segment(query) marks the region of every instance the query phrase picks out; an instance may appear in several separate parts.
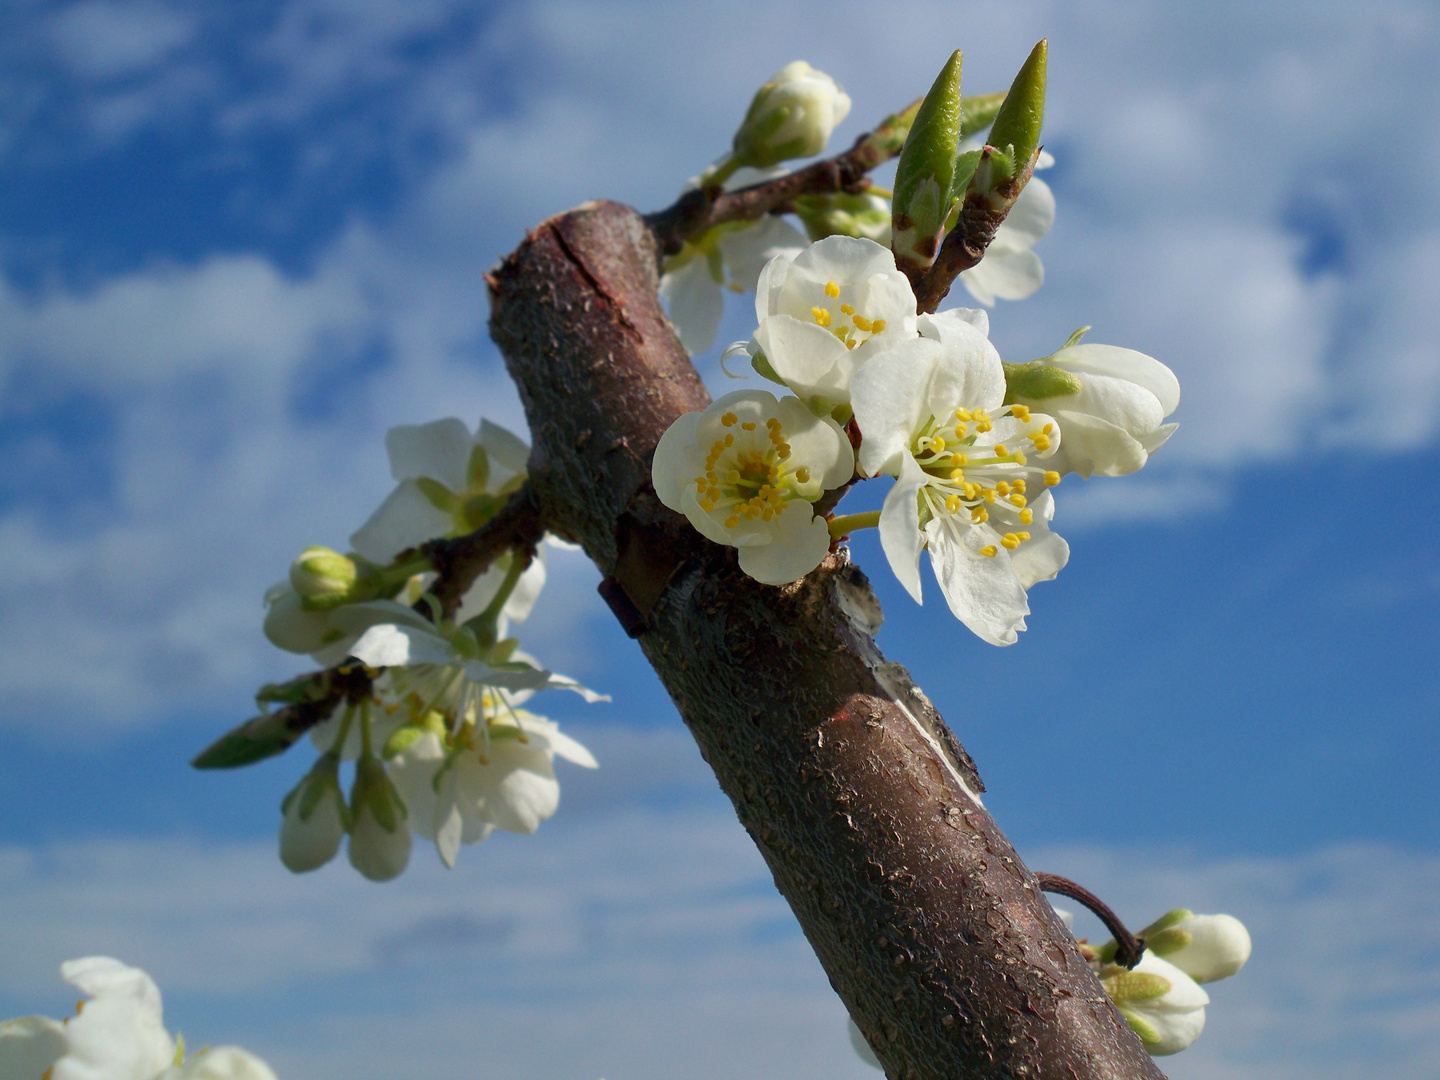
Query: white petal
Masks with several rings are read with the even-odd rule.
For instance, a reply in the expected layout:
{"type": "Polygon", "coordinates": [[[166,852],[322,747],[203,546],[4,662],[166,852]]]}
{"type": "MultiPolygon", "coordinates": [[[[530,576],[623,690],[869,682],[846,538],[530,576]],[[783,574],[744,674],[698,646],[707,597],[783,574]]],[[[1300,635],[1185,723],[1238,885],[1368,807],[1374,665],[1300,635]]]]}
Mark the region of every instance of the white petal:
{"type": "Polygon", "coordinates": [[[474,438],[465,422],[452,417],[420,425],[403,425],[389,429],[385,440],[393,477],[400,481],[425,477],[436,480],[453,492],[463,491],[467,486],[467,474],[474,438]]]}
{"type": "Polygon", "coordinates": [[[721,234],[719,246],[731,282],[747,291],[754,290],[761,272],[770,260],[780,254],[796,255],[808,245],[807,238],[781,217],[766,216],[750,227],[721,234]]]}
{"type": "Polygon", "coordinates": [[[896,273],[894,257],[890,250],[868,239],[835,235],[823,239],[809,246],[793,260],[787,286],[802,287],[802,283],[817,283],[822,286],[832,280],[840,284],[861,282],[877,274],[896,273]]]}
{"type": "Polygon", "coordinates": [[[652,470],[652,483],[661,502],[672,510],[683,512],[683,492],[694,488],[695,477],[704,473],[704,456],[698,449],[697,431],[701,412],[689,412],[677,418],[662,436],[653,455],[652,470]]]}
{"type": "Polygon", "coordinates": [[[1054,195],[1048,185],[1041,179],[1032,177],[1000,226],[996,239],[1011,246],[1029,248],[1045,236],[1053,226],[1056,207],[1054,195]]]}
{"type": "Polygon", "coordinates": [[[92,1080],[113,1077],[117,1080],[146,1079],[160,1073],[173,1060],[174,1044],[162,1025],[160,993],[147,974],[107,957],[88,957],[61,965],[62,977],[92,996],[81,1013],[66,1024],[67,1054],[55,1063],[52,1080],[92,1080]]]}
{"type": "Polygon", "coordinates": [[[927,545],[938,582],[953,614],[982,639],[996,645],[1014,644],[1018,631],[1025,629],[1024,617],[1029,611],[1026,595],[1010,565],[1009,554],[1002,546],[996,555],[988,557],[980,554],[980,549],[993,542],[982,529],[948,516],[930,520],[925,529],[927,545]]]}
{"type": "Polygon", "coordinates": [[[756,324],[762,323],[770,316],[778,313],[779,309],[778,305],[785,281],[795,256],[788,252],[783,252],[770,260],[761,271],[756,283],[756,324]]]}
{"type": "Polygon", "coordinates": [[[917,330],[922,336],[943,342],[948,332],[957,324],[967,324],[975,328],[988,339],[989,329],[989,317],[986,309],[955,308],[931,314],[922,314],[917,319],[917,330]]]}
{"type": "Polygon", "coordinates": [[[397,486],[381,505],[350,538],[351,548],[366,559],[383,566],[391,562],[399,552],[448,533],[454,527],[450,514],[435,506],[411,478],[397,486]]]}
{"type": "Polygon", "coordinates": [[[1062,433],[1061,445],[1051,459],[1051,463],[1058,471],[1075,473],[1085,478],[1097,473],[1103,476],[1118,476],[1131,474],[1145,465],[1149,455],[1140,442],[1122,428],[1101,417],[1057,409],[1055,415],[1062,433]]]}
{"type": "Polygon", "coordinates": [[[1024,528],[1031,533],[1031,539],[1023,542],[1010,556],[1011,567],[1023,588],[1028,589],[1039,581],[1053,580],[1067,563],[1069,554],[1068,542],[1047,527],[1054,513],[1054,501],[1048,489],[1031,499],[1030,508],[1034,512],[1032,524],[1024,528]]]}
{"type": "Polygon", "coordinates": [[[366,878],[373,881],[387,881],[397,876],[406,868],[411,850],[411,830],[403,821],[392,833],[381,826],[368,806],[363,804],[357,812],[348,847],[349,862],[366,878]]]}
{"type": "Polygon", "coordinates": [[[350,649],[350,654],[371,667],[405,666],[412,664],[448,664],[456,662],[456,655],[452,646],[433,632],[427,632],[412,627],[383,624],[368,628],[350,649]]]}
{"type": "Polygon", "coordinates": [[[66,1052],[67,1044],[64,1025],[52,1019],[41,1016],[27,1016],[0,1023],[0,1076],[17,1080],[38,1080],[66,1052]]]}
{"type": "Polygon", "coordinates": [[[851,389],[851,401],[862,437],[858,458],[861,469],[871,477],[882,472],[897,473],[901,466],[901,458],[907,455],[912,438],[930,415],[930,401],[935,373],[941,365],[945,350],[941,343],[925,338],[915,338],[897,345],[876,357],[856,372],[851,389]]]}
{"type": "Polygon", "coordinates": [[[923,538],[918,525],[918,491],[925,484],[926,476],[908,452],[902,460],[900,476],[887,495],[882,508],[879,526],[882,548],[897,579],[917,603],[923,603],[921,581],[918,567],[923,538]]]}
{"type": "Polygon", "coordinates": [[[157,1080],[276,1080],[275,1074],[263,1060],[243,1049],[233,1046],[221,1046],[202,1051],[182,1066],[168,1071],[157,1080]]]}
{"type": "Polygon", "coordinates": [[[485,449],[492,471],[488,487],[491,491],[497,489],[509,478],[527,472],[530,447],[521,438],[505,428],[486,419],[482,419],[477,442],[485,449]],[[497,475],[496,466],[508,475],[497,475]]]}
{"type": "Polygon", "coordinates": [[[578,694],[588,703],[607,702],[612,700],[610,695],[596,692],[584,686],[571,677],[550,672],[543,688],[555,688],[569,690],[578,694]]]}
{"type": "Polygon", "coordinates": [[[589,750],[576,740],[556,729],[547,733],[546,738],[552,751],[558,756],[574,764],[593,769],[600,766],[589,750]]]}
{"type": "Polygon", "coordinates": [[[790,464],[809,466],[817,493],[836,488],[850,480],[854,473],[854,451],[843,428],[829,416],[816,416],[796,398],[787,396],[775,403],[773,414],[781,423],[786,441],[792,448],[790,464]]]}
{"type": "Polygon", "coordinates": [[[829,549],[830,539],[827,521],[814,515],[808,504],[797,500],[791,502],[771,523],[774,527],[769,544],[742,546],[739,550],[739,565],[747,575],[765,584],[782,585],[801,579],[822,562],[829,549]]]}
{"type": "Polygon", "coordinates": [[[1043,264],[1037,255],[1026,249],[1014,250],[993,245],[979,264],[961,273],[961,281],[976,300],[987,306],[993,306],[996,298],[1011,300],[1025,299],[1037,291],[1044,282],[1043,264]]]}
{"type": "Polygon", "coordinates": [[[447,810],[435,833],[435,841],[438,854],[446,867],[453,869],[464,830],[464,818],[459,807],[453,801],[448,804],[447,810]]]}
{"type": "Polygon", "coordinates": [[[660,285],[660,295],[666,301],[670,320],[688,353],[695,355],[705,351],[713,344],[724,310],[723,287],[712,278],[706,258],[699,256],[663,276],[660,285]]]}
{"type": "Polygon", "coordinates": [[[1090,374],[1111,376],[1137,384],[1154,394],[1162,407],[1162,417],[1170,415],[1178,406],[1180,399],[1179,381],[1168,367],[1152,357],[1135,350],[1100,344],[1086,344],[1082,343],[1059,351],[1051,358],[1050,362],[1081,375],[1090,374]]]}
{"type": "Polygon", "coordinates": [[[755,339],[776,373],[809,406],[813,399],[834,405],[849,402],[850,383],[857,366],[856,360],[835,335],[811,321],[807,323],[788,315],[778,315],[767,319],[756,330],[755,339]]]}

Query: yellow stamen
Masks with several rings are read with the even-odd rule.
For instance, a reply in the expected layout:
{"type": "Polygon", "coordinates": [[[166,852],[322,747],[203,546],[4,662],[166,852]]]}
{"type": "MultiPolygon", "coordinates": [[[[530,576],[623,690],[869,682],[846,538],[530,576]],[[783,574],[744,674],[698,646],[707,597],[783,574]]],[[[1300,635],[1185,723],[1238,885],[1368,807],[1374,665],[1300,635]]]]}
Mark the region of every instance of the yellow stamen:
{"type": "Polygon", "coordinates": [[[1002,539],[1001,543],[1008,550],[1015,550],[1020,545],[1020,539],[1015,533],[1007,533],[1002,539]]]}
{"type": "Polygon", "coordinates": [[[840,293],[840,287],[833,281],[828,281],[824,287],[825,294],[832,299],[838,297],[840,293]]]}
{"type": "Polygon", "coordinates": [[[756,428],[756,422],[751,421],[741,423],[742,429],[746,431],[754,431],[756,428]]]}
{"type": "Polygon", "coordinates": [[[801,466],[795,470],[795,477],[798,482],[807,484],[810,480],[810,473],[807,466],[801,466]]]}
{"type": "Polygon", "coordinates": [[[961,504],[960,498],[954,494],[950,494],[945,501],[945,506],[948,512],[955,513],[959,511],[961,504]]]}
{"type": "Polygon", "coordinates": [[[972,415],[968,410],[961,408],[956,408],[954,414],[956,419],[963,422],[968,422],[972,419],[972,415]]]}
{"type": "Polygon", "coordinates": [[[725,528],[736,528],[740,523],[740,517],[733,515],[724,521],[725,528]]]}
{"type": "Polygon", "coordinates": [[[994,489],[984,489],[982,493],[984,500],[987,504],[993,505],[995,503],[997,496],[994,489]]]}
{"type": "Polygon", "coordinates": [[[1011,484],[1003,480],[996,483],[995,488],[1000,495],[1009,495],[1011,491],[1011,484]]]}
{"type": "Polygon", "coordinates": [[[1051,470],[1044,473],[1044,481],[1047,487],[1053,487],[1060,483],[1061,477],[1058,471],[1051,470]]]}
{"type": "Polygon", "coordinates": [[[734,426],[737,422],[738,418],[736,414],[732,412],[728,412],[722,415],[721,420],[722,425],[726,427],[734,426]]]}
{"type": "Polygon", "coordinates": [[[1026,406],[1020,405],[1013,405],[1011,409],[1012,415],[1017,419],[1025,423],[1030,422],[1031,418],[1030,410],[1026,406]]]}
{"type": "Polygon", "coordinates": [[[980,549],[980,555],[987,557],[993,557],[997,555],[998,549],[993,545],[986,545],[980,549]]]}
{"type": "Polygon", "coordinates": [[[1051,445],[1050,439],[1042,433],[1038,433],[1033,436],[1033,441],[1036,451],[1042,453],[1049,449],[1051,445]]]}
{"type": "Polygon", "coordinates": [[[842,303],[840,306],[840,311],[845,315],[849,316],[855,314],[855,308],[851,305],[847,303],[842,303]]]}
{"type": "Polygon", "coordinates": [[[1022,494],[1024,494],[1026,490],[1026,482],[1023,478],[1014,480],[1012,486],[1013,490],[1022,494]]]}
{"type": "Polygon", "coordinates": [[[1002,458],[1007,457],[1010,452],[1003,444],[996,444],[993,449],[996,456],[1002,458]]]}
{"type": "Polygon", "coordinates": [[[818,306],[811,309],[812,316],[817,324],[822,327],[830,327],[832,315],[829,310],[818,306]]]}
{"type": "Polygon", "coordinates": [[[1019,519],[1022,524],[1030,524],[1033,520],[1033,510],[1026,508],[1021,511],[1019,515],[1019,519]]]}
{"type": "Polygon", "coordinates": [[[857,314],[853,316],[852,321],[857,329],[868,332],[871,331],[873,325],[870,320],[857,314]]]}
{"type": "Polygon", "coordinates": [[[1018,508],[1022,508],[1025,507],[1027,501],[1025,496],[1017,494],[1008,495],[1007,501],[1018,508]]]}
{"type": "Polygon", "coordinates": [[[876,319],[871,325],[871,333],[878,334],[883,332],[886,326],[886,320],[882,319],[876,319]]]}

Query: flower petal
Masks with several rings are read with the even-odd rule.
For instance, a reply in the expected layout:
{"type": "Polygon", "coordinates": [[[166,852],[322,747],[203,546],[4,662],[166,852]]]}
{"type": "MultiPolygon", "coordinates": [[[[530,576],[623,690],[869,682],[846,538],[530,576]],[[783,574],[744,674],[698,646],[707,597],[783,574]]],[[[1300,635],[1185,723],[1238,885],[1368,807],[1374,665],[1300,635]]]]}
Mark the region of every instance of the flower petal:
{"type": "Polygon", "coordinates": [[[64,1025],[52,1019],[41,1016],[26,1016],[0,1023],[0,1076],[22,1080],[37,1080],[68,1050],[64,1025]]]}
{"type": "Polygon", "coordinates": [[[996,298],[1011,300],[1025,299],[1037,291],[1045,281],[1043,264],[1037,255],[1027,249],[1011,249],[993,244],[980,263],[960,274],[961,281],[976,300],[988,307],[994,305],[996,298]]]}
{"type": "Polygon", "coordinates": [[[723,233],[718,242],[731,283],[747,291],[755,290],[760,274],[770,260],[783,253],[793,258],[806,248],[808,239],[780,216],[766,216],[750,227],[723,233]]]}
{"type": "Polygon", "coordinates": [[[808,405],[816,402],[833,405],[850,401],[850,384],[858,364],[852,354],[836,336],[819,325],[782,314],[767,319],[756,329],[754,337],[777,375],[808,405]]]}
{"type": "Polygon", "coordinates": [[[1055,198],[1051,189],[1042,179],[1032,177],[1010,210],[997,233],[996,239],[1009,246],[1029,248],[1045,236],[1053,226],[1056,209],[1055,198]]]}
{"type": "Polygon", "coordinates": [[[979,549],[993,542],[984,530],[947,515],[931,519],[924,530],[936,577],[952,613],[981,638],[995,645],[1014,644],[1019,630],[1025,629],[1024,617],[1029,611],[1026,594],[1010,564],[1009,553],[1002,548],[993,556],[983,556],[979,549]]]}
{"type": "Polygon", "coordinates": [[[349,538],[352,549],[365,558],[382,566],[391,562],[401,551],[446,534],[454,526],[450,514],[436,506],[421,490],[413,479],[406,479],[400,483],[362,526],[349,538]]]}
{"type": "Polygon", "coordinates": [[[900,476],[887,495],[882,508],[879,526],[882,548],[892,569],[900,583],[917,603],[923,603],[921,581],[919,573],[919,556],[923,546],[923,538],[918,523],[918,493],[926,480],[925,473],[908,453],[902,459],[900,476]]]}
{"type": "Polygon", "coordinates": [[[1179,406],[1180,390],[1178,380],[1172,371],[1161,362],[1139,351],[1109,345],[1081,343],[1061,350],[1051,357],[1050,362],[1081,375],[1083,383],[1085,374],[1110,376],[1137,384],[1154,394],[1162,407],[1162,418],[1171,414],[1179,406]]]}
{"type": "Polygon", "coordinates": [[[417,425],[403,425],[392,428],[387,432],[385,441],[393,477],[398,481],[427,477],[439,482],[453,492],[463,491],[467,485],[467,474],[471,452],[475,441],[468,427],[463,421],[452,417],[417,425]]]}
{"type": "Polygon", "coordinates": [[[496,490],[512,477],[527,472],[530,447],[521,438],[502,426],[482,418],[477,439],[478,444],[485,449],[491,468],[491,474],[488,486],[490,490],[496,490]],[[504,474],[497,474],[497,466],[504,474]]]}
{"type": "Polygon", "coordinates": [[[789,503],[784,511],[774,519],[771,543],[746,545],[739,548],[739,566],[747,575],[764,584],[783,585],[799,580],[819,565],[829,551],[830,539],[827,521],[814,515],[808,504],[796,500],[789,503]]]}
{"type": "Polygon", "coordinates": [[[660,295],[666,303],[670,320],[687,352],[692,356],[705,351],[713,344],[724,310],[723,287],[711,277],[707,259],[700,256],[663,275],[660,284],[660,295]]]}
{"type": "Polygon", "coordinates": [[[684,513],[683,494],[694,487],[694,478],[704,472],[704,458],[698,448],[697,431],[701,416],[700,411],[682,414],[662,435],[653,456],[652,471],[652,483],[661,502],[669,508],[684,513]]]}

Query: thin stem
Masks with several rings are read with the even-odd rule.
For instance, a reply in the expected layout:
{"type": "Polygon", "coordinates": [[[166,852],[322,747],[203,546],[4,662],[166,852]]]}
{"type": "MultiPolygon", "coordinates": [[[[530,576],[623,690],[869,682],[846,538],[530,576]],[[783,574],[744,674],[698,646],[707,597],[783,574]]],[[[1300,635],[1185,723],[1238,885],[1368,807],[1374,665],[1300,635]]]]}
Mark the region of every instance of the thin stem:
{"type": "Polygon", "coordinates": [[[829,532],[832,539],[839,539],[861,529],[878,527],[881,512],[877,510],[837,516],[829,520],[828,525],[829,532]]]}
{"type": "Polygon", "coordinates": [[[1101,919],[1116,941],[1115,962],[1121,966],[1131,970],[1143,956],[1145,948],[1144,942],[1132,934],[1110,908],[1096,896],[1077,883],[1059,875],[1037,872],[1035,876],[1038,884],[1043,891],[1066,896],[1084,905],[1101,919]]]}
{"type": "Polygon", "coordinates": [[[497,592],[478,619],[481,624],[487,626],[498,624],[498,619],[520,578],[532,561],[533,549],[526,547],[512,549],[510,566],[497,592]]]}
{"type": "Polygon", "coordinates": [[[433,561],[428,554],[416,550],[392,565],[380,570],[376,578],[377,587],[382,594],[404,585],[413,575],[434,569],[433,561]]]}

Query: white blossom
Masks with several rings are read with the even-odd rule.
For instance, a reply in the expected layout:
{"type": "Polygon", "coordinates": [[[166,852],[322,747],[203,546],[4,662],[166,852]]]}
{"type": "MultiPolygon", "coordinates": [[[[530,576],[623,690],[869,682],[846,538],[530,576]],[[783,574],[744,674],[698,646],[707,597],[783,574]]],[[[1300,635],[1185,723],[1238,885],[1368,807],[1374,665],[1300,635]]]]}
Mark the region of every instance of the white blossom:
{"type": "MultiPolygon", "coordinates": [[[[460,419],[448,418],[424,424],[398,426],[387,431],[386,446],[393,477],[400,483],[350,540],[354,551],[381,567],[391,562],[400,552],[435,538],[469,533],[485,523],[524,480],[530,448],[511,432],[485,419],[475,434],[460,419]]],[[[527,616],[545,580],[544,560],[536,555],[506,605],[506,616],[519,623],[527,616]]],[[[483,607],[498,589],[512,558],[507,554],[493,563],[471,587],[461,607],[483,607]]]]}
{"type": "Polygon", "coordinates": [[[1190,1045],[1202,1033],[1205,1023],[1205,1006],[1210,1003],[1207,993],[1185,972],[1147,950],[1135,968],[1129,971],[1114,965],[1102,968],[1099,978],[1107,993],[1151,1055],[1162,1056],[1177,1053],[1190,1045]]]}
{"type": "Polygon", "coordinates": [[[996,645],[1013,644],[1029,610],[1026,590],[1036,582],[1053,578],[1068,560],[1068,545],[1048,528],[1054,504],[1048,488],[1060,478],[1042,462],[1060,443],[1060,433],[1049,416],[1004,406],[1005,380],[1000,357],[978,326],[974,313],[947,314],[926,320],[927,336],[900,343],[863,366],[854,379],[852,402],[862,437],[858,463],[863,474],[890,473],[898,478],[883,504],[879,523],[883,551],[900,581],[918,603],[921,599],[918,554],[926,549],[951,612],[980,637],[996,645]]]}
{"type": "Polygon", "coordinates": [[[1252,947],[1251,937],[1242,922],[1229,914],[1197,915],[1183,909],[1172,913],[1160,923],[1164,927],[1157,932],[1146,934],[1147,949],[1185,972],[1199,984],[1229,977],[1238,972],[1250,958],[1252,947]]]}
{"type": "MultiPolygon", "coordinates": [[[[732,223],[713,229],[685,245],[680,252],[666,260],[659,293],[667,303],[669,317],[689,355],[696,355],[712,347],[723,313],[726,292],[753,292],[761,270],[770,259],[780,255],[795,256],[808,245],[805,236],[780,217],[766,216],[757,221],[732,223]]],[[[725,188],[744,187],[761,179],[756,170],[741,169],[726,183],[725,188]]]]}
{"type": "Polygon", "coordinates": [[[813,68],[806,62],[797,60],[786,65],[761,87],[754,97],[744,120],[733,141],[733,156],[742,166],[767,167],[785,160],[818,154],[823,150],[834,128],[850,112],[851,99],[830,76],[813,68]]]}
{"type": "Polygon", "coordinates": [[[889,347],[916,336],[916,301],[908,279],[897,269],[891,251],[868,239],[836,235],[820,240],[792,258],[781,254],[768,263],[759,276],[756,299],[757,329],[745,349],[755,360],[758,371],[768,368],[818,414],[849,403],[851,378],[862,365],[889,347]]]}
{"type": "Polygon", "coordinates": [[[105,956],[93,956],[68,961],[61,966],[61,976],[89,997],[77,1007],[77,1014],[63,1023],[36,1015],[0,1023],[0,1076],[7,1080],[277,1080],[265,1062],[238,1047],[221,1047],[201,1052],[183,1063],[176,1044],[163,1026],[161,994],[147,973],[105,956]]]}
{"type": "Polygon", "coordinates": [[[1065,438],[1051,465],[1062,473],[1074,472],[1083,477],[1124,475],[1140,469],[1179,425],[1162,423],[1178,406],[1181,390],[1173,372],[1154,358],[1134,350],[1100,344],[1076,344],[1065,347],[1036,364],[1062,369],[1079,381],[1078,392],[1036,399],[1017,392],[1014,399],[1033,408],[1043,408],[1057,418],[1065,438]]]}
{"type": "Polygon", "coordinates": [[[433,841],[444,864],[453,868],[459,845],[482,841],[496,828],[521,834],[532,834],[559,806],[559,786],[552,764],[557,756],[590,769],[598,766],[586,747],[561,732],[557,724],[513,705],[509,696],[495,691],[485,696],[480,713],[442,735],[434,730],[424,730],[389,762],[389,770],[410,811],[409,821],[416,834],[433,841]]]}
{"type": "Polygon", "coordinates": [[[407,866],[411,849],[411,835],[407,825],[408,809],[381,762],[375,756],[362,754],[356,765],[356,775],[351,797],[352,821],[348,851],[349,860],[355,869],[372,881],[386,881],[398,876],[407,866]]]}
{"type": "Polygon", "coordinates": [[[740,567],[750,576],[766,584],[784,584],[801,578],[822,561],[831,544],[827,524],[810,506],[826,491],[841,486],[853,476],[854,458],[848,438],[834,419],[814,415],[794,397],[777,398],[764,390],[741,390],[721,398],[704,411],[684,414],[663,435],[654,454],[652,473],[656,493],[664,504],[681,513],[709,540],[738,548],[740,567]]]}

